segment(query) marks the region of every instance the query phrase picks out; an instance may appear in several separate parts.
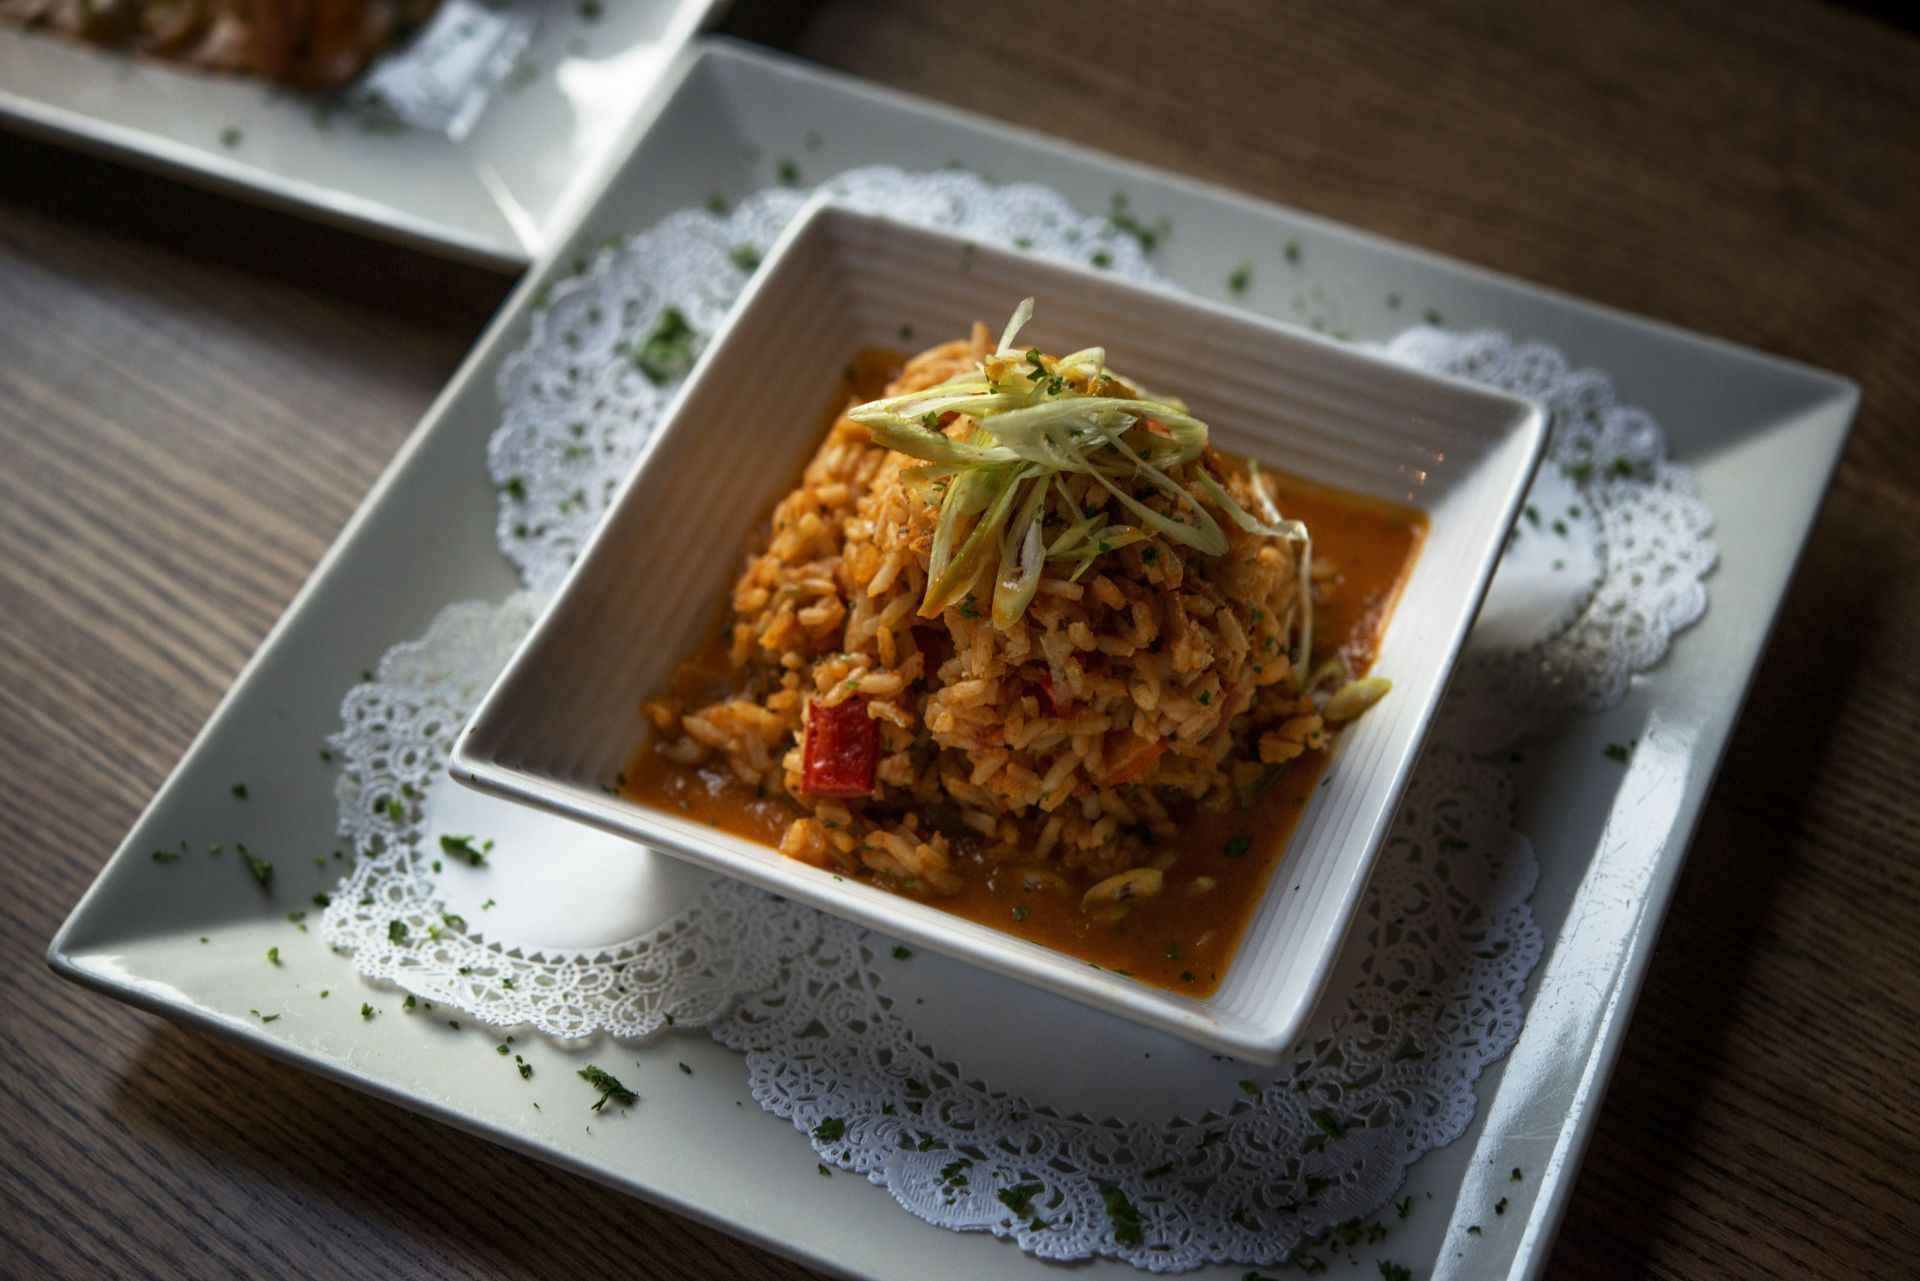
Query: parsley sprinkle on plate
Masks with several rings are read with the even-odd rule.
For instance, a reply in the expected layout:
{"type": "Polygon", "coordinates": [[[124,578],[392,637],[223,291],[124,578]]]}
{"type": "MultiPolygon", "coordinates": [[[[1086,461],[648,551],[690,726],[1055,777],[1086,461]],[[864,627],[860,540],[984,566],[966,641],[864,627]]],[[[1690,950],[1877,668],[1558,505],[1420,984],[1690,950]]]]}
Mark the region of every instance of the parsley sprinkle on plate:
{"type": "Polygon", "coordinates": [[[269,888],[273,873],[273,865],[270,861],[251,854],[243,843],[236,842],[235,849],[241,855],[249,872],[264,891],[269,888]]]}
{"type": "Polygon", "coordinates": [[[630,1105],[638,1101],[637,1093],[627,1088],[613,1076],[595,1065],[589,1065],[578,1070],[577,1075],[585,1080],[599,1092],[599,1100],[590,1106],[592,1111],[601,1111],[609,1100],[622,1105],[630,1105]]]}

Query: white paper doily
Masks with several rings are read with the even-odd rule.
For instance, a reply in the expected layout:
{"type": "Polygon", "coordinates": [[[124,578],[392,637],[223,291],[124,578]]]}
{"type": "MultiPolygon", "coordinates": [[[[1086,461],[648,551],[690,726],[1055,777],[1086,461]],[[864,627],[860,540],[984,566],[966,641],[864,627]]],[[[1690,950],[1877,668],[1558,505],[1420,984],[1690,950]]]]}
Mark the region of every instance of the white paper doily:
{"type": "MultiPolygon", "coordinates": [[[[1128,1069],[1130,1090],[1192,1100],[1191,1106],[1142,1116],[1090,1116],[1059,1100],[1022,1097],[968,1071],[966,1045],[937,1044],[887,989],[888,944],[864,930],[735,882],[688,872],[699,884],[664,921],[597,944],[537,947],[509,941],[584,916],[618,932],[594,842],[560,820],[528,821],[513,805],[468,795],[444,779],[450,739],[529,627],[540,598],[526,592],[504,603],[449,606],[421,640],[396,647],[346,700],[344,728],[330,741],[339,758],[342,835],[364,852],[324,915],[326,942],[353,951],[360,971],[500,1027],[528,1026],[557,1037],[650,1035],[668,1025],[702,1028],[746,1057],[755,1100],[809,1134],[822,1158],[885,1185],[905,1208],[940,1226],[1008,1235],[1033,1254],[1062,1260],[1111,1253],[1158,1272],[1218,1261],[1273,1263],[1336,1225],[1379,1209],[1417,1156],[1460,1135],[1474,1114],[1473,1082],[1518,1036],[1526,981],[1542,944],[1527,903],[1538,870],[1529,844],[1511,829],[1511,783],[1502,768],[1443,746],[1430,749],[1413,783],[1322,1008],[1284,1070],[1256,1071],[1153,1039],[1158,1055],[1128,1069]],[[484,831],[493,842],[478,870],[439,839],[484,831]],[[1138,1214],[1138,1236],[1119,1235],[1108,1203],[1116,1190],[1138,1214]],[[484,910],[458,900],[461,878],[495,887],[484,910]]],[[[1089,1042],[1066,1034],[1030,1048],[1036,1079],[1074,1079],[1089,1042]]],[[[1087,1014],[1095,1045],[1116,1033],[1087,1014]]],[[[658,915],[658,903],[633,901],[626,911],[658,915]]]]}
{"type": "Polygon", "coordinates": [[[1384,348],[1393,358],[1537,399],[1552,415],[1547,453],[1450,688],[1444,736],[1472,750],[1491,751],[1548,730],[1575,711],[1598,711],[1620,700],[1633,673],[1647,669],[1663,658],[1674,634],[1697,621],[1707,606],[1703,577],[1716,562],[1711,513],[1696,496],[1690,472],[1668,460],[1663,430],[1646,412],[1621,403],[1607,375],[1574,368],[1564,354],[1544,343],[1520,343],[1492,330],[1459,335],[1424,326],[1401,335],[1384,348]]]}
{"type": "MultiPolygon", "coordinates": [[[[1537,870],[1529,844],[1512,829],[1506,768],[1474,755],[1614,699],[1704,607],[1709,520],[1651,418],[1619,404],[1608,381],[1543,346],[1421,328],[1388,345],[1392,356],[1540,397],[1555,413],[1550,455],[1501,570],[1433,746],[1427,751],[1313,1029],[1277,1076],[1168,1052],[1130,1071],[1126,1096],[1100,1112],[981,1078],[979,1045],[893,999],[881,944],[863,930],[439,782],[450,740],[590,531],[678,385],[674,366],[634,357],[672,308],[694,346],[717,326],[764,248],[811,193],[779,187],[724,213],[686,210],[601,252],[579,276],[558,283],[500,380],[505,415],[487,456],[501,495],[499,541],[531,590],[504,603],[450,606],[422,640],[397,647],[346,701],[340,735],[342,834],[366,853],[326,913],[324,935],[367,973],[500,1026],[526,1025],[555,1036],[647,1036],[667,1024],[700,1027],[746,1055],[755,1099],[809,1134],[822,1159],[865,1173],[923,1219],[952,1229],[993,1231],[1048,1259],[1113,1255],[1158,1272],[1223,1261],[1270,1265],[1334,1225],[1381,1209],[1419,1155],[1458,1136],[1472,1119],[1477,1076],[1512,1045],[1541,940],[1527,903],[1537,870]],[[497,836],[482,868],[438,845],[449,833],[497,836]],[[1142,1110],[1127,1100],[1179,1100],[1142,1110]]],[[[849,171],[827,185],[850,204],[1158,281],[1137,236],[1037,185],[994,187],[965,172],[849,171]]],[[[1138,1035],[1062,1005],[1052,1016],[1088,1019],[1087,1036],[1138,1035]]]]}

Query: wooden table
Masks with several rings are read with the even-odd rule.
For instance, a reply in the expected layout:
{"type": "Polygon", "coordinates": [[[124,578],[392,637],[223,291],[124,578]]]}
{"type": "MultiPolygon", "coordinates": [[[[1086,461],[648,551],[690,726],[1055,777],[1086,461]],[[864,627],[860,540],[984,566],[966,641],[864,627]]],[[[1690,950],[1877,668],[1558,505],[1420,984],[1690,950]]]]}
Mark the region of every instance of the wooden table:
{"type": "MultiPolygon", "coordinates": [[[[735,28],[852,73],[1277,200],[1613,305],[1847,372],[1864,386],[1865,406],[1693,850],[1553,1261],[1554,1277],[1908,1275],[1920,1250],[1920,534],[1920,38],[1863,14],[1804,1],[1509,5],[1110,3],[1069,33],[1031,4],[914,2],[735,9],[735,28]]],[[[0,838],[7,852],[0,937],[0,1273],[67,1276],[801,1276],[796,1267],[632,1200],[55,980],[40,962],[45,943],[503,296],[506,282],[27,141],[0,138],[0,838]]]]}

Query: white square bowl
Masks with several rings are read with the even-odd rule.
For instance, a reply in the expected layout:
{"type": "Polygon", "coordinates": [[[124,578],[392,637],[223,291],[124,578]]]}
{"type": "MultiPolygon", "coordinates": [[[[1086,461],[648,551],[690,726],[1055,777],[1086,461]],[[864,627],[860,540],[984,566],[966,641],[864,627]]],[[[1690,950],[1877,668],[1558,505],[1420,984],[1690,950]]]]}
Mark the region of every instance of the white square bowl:
{"type": "Polygon", "coordinates": [[[456,742],[451,772],[470,785],[594,825],[879,930],[1252,1062],[1277,1063],[1310,1014],[1332,966],[1545,442],[1545,415],[1531,402],[1405,368],[1369,353],[1227,308],[822,203],[795,218],[702,356],[578,562],[456,742]],[[906,325],[927,340],[964,333],[976,317],[994,324],[1029,294],[1039,303],[1023,339],[1050,351],[1104,344],[1116,367],[1186,401],[1219,446],[1320,483],[1410,506],[1429,517],[1430,531],[1380,645],[1374,673],[1393,679],[1393,694],[1340,734],[1327,778],[1303,812],[1220,988],[1205,1000],[1154,988],[915,900],[785,858],[770,848],[617,795],[611,785],[651,732],[640,711],[716,626],[752,538],[818,446],[820,423],[850,358],[863,347],[897,345],[906,325]]]}

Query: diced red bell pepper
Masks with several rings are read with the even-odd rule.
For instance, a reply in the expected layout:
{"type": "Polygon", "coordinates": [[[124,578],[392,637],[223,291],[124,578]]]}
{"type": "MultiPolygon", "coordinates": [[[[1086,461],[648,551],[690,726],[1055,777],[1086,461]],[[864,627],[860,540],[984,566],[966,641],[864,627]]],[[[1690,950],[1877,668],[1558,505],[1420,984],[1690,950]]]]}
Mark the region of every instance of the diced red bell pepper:
{"type": "Polygon", "coordinates": [[[878,754],[879,724],[868,715],[866,698],[858,696],[830,705],[809,699],[803,756],[801,790],[814,795],[845,798],[870,795],[874,788],[878,754]]]}
{"type": "Polygon", "coordinates": [[[1113,786],[1131,781],[1146,771],[1167,749],[1167,739],[1150,740],[1137,736],[1129,730],[1109,731],[1104,744],[1107,767],[1104,785],[1113,786]]]}
{"type": "Polygon", "coordinates": [[[1042,673],[1035,682],[1040,691],[1041,697],[1052,717],[1065,717],[1073,711],[1074,700],[1069,689],[1061,682],[1056,681],[1050,673],[1042,673]]]}

